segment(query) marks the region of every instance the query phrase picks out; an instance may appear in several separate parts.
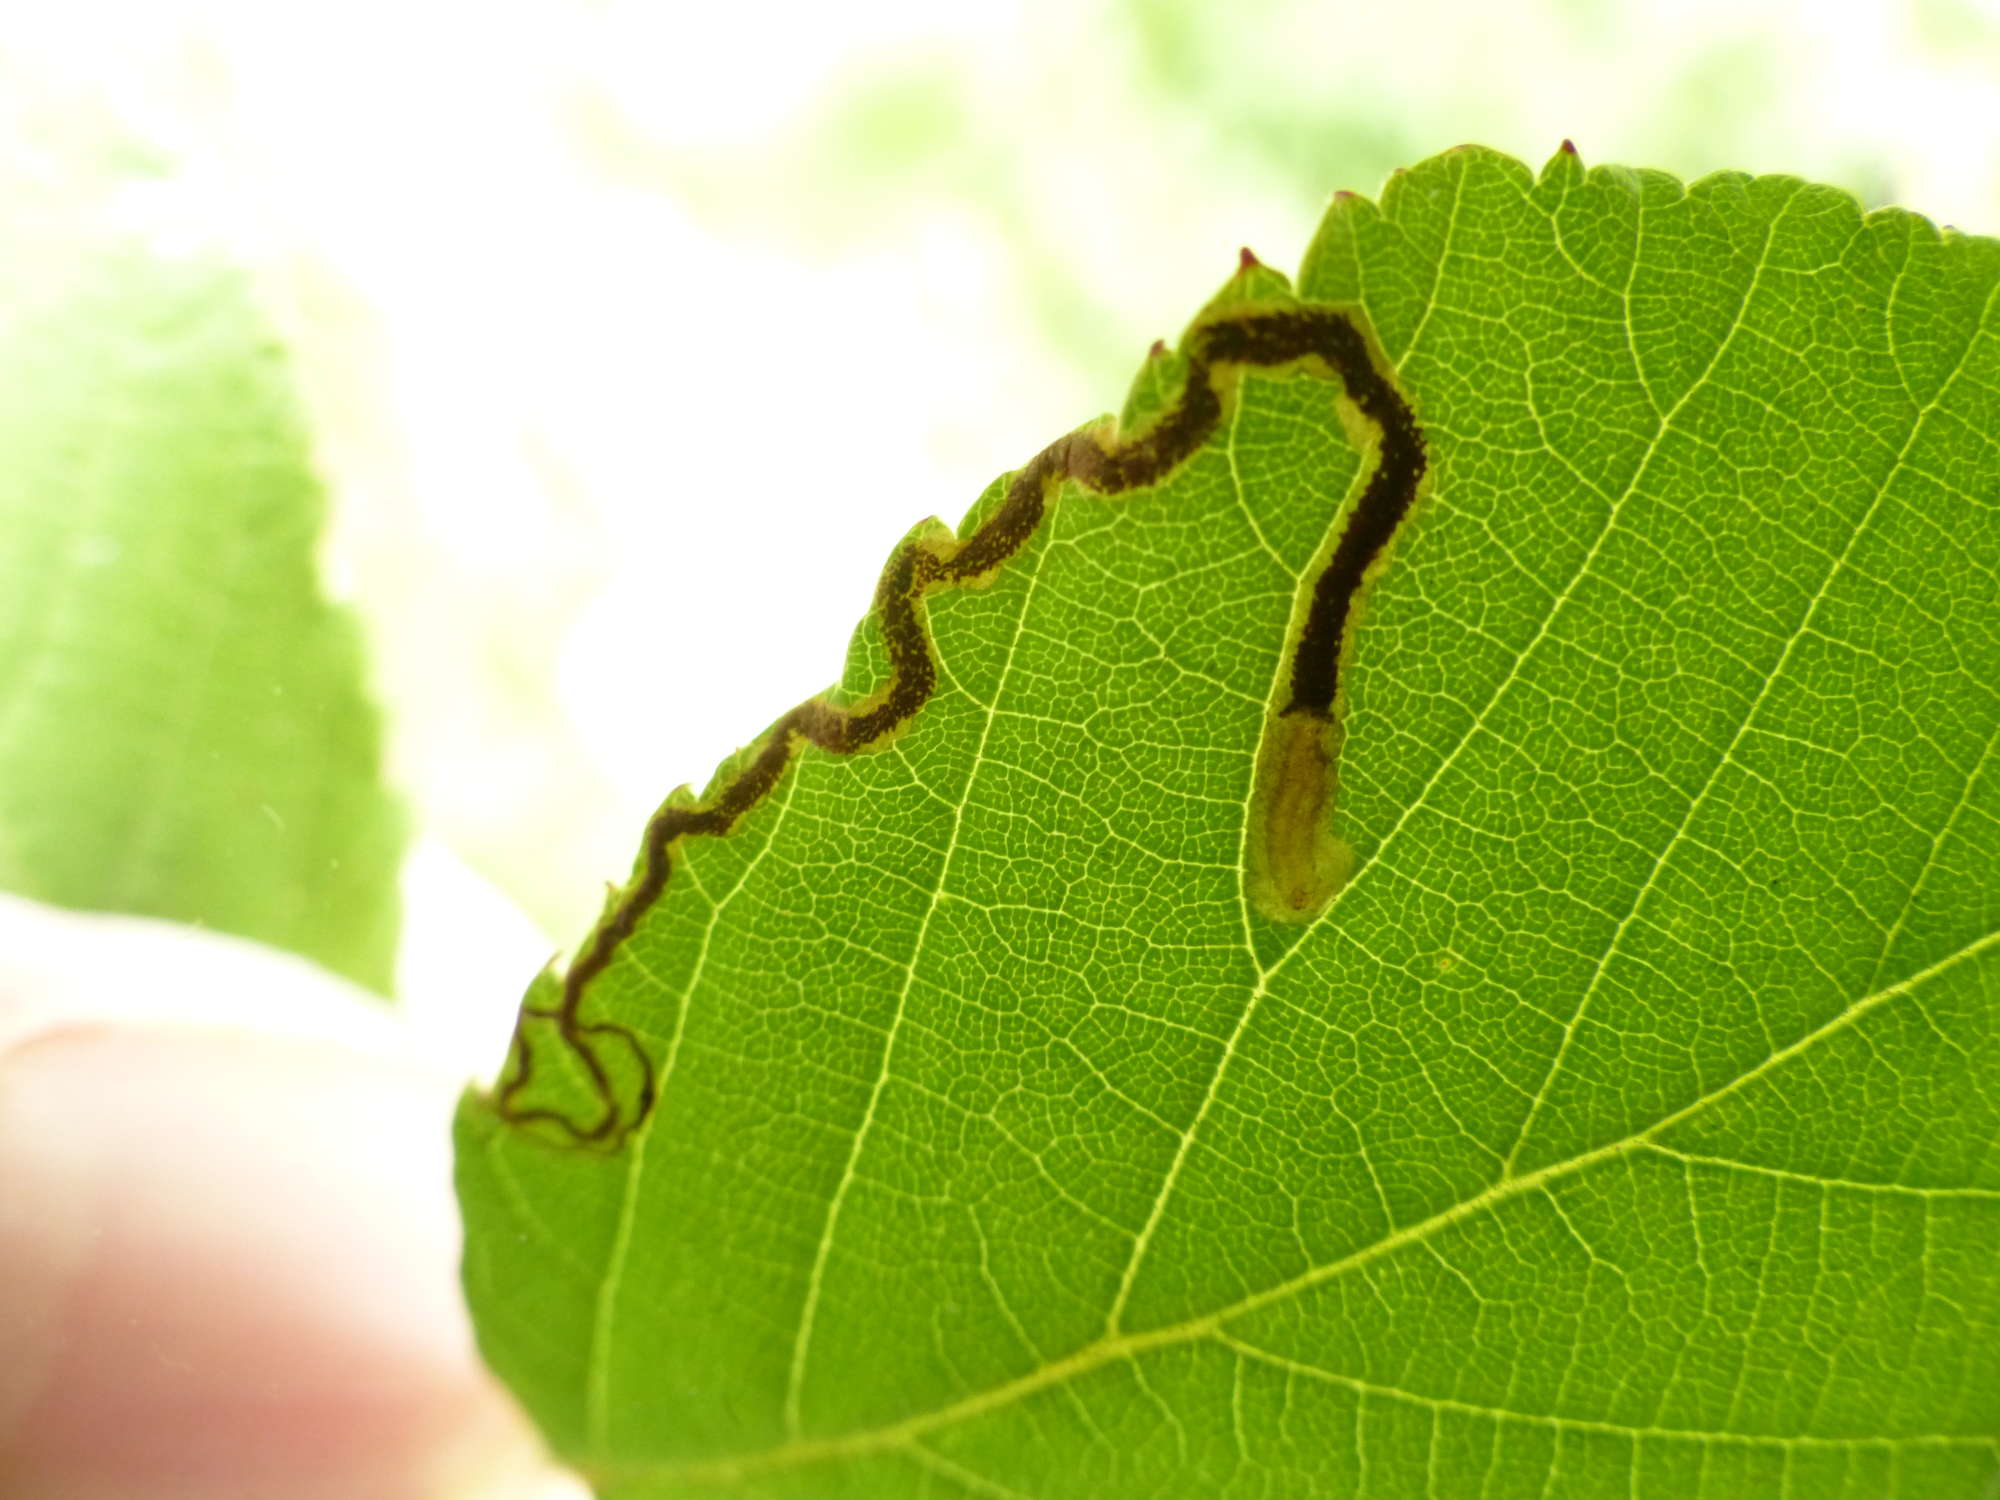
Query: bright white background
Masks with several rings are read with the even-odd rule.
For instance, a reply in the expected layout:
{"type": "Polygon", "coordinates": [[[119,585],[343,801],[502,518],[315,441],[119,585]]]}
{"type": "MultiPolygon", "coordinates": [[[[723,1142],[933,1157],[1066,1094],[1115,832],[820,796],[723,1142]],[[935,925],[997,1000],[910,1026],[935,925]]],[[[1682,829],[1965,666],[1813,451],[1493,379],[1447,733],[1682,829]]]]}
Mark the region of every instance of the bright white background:
{"type": "Polygon", "coordinates": [[[1976,230],[2000,230],[2000,5],[1957,0],[1875,6],[1808,0],[1477,5],[985,3],[697,4],[524,0],[479,4],[43,0],[0,7],[0,85],[20,118],[117,128],[164,154],[175,174],[132,205],[133,220],[166,242],[220,246],[252,266],[293,353],[335,503],[328,577],[365,616],[391,732],[392,770],[432,840],[412,884],[409,987],[424,991],[476,954],[504,1012],[529,969],[581,933],[658,800],[834,677],[881,560],[907,526],[932,513],[954,520],[987,481],[1077,422],[1114,406],[1148,342],[1174,334],[1250,244],[1272,265],[1293,266],[1333,189],[1375,192],[1390,167],[1475,139],[1540,162],[1568,135],[1589,162],[1800,172],[1976,230]],[[463,894],[453,856],[487,877],[529,917],[463,894]]]}

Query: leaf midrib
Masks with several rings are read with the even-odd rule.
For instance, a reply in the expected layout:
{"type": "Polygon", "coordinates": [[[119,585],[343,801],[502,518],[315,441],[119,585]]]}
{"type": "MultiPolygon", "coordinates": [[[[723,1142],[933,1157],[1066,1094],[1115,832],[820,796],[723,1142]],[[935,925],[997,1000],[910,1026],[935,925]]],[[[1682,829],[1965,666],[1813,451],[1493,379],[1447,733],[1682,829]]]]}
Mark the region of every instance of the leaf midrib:
{"type": "MultiPolygon", "coordinates": [[[[1280,1302],[1565,1177],[1653,1146],[1656,1138],[1899,997],[1905,996],[2000,944],[2000,929],[1987,933],[1902,980],[1858,998],[1833,1017],[1744,1072],[1638,1132],[1519,1176],[1502,1178],[1478,1194],[1352,1252],[1203,1316],[1143,1332],[1103,1337],[1030,1373],[938,1408],[889,1424],[825,1438],[795,1440],[762,1452],[694,1462],[592,1465],[586,1470],[593,1479],[724,1483],[837,1458],[854,1458],[910,1446],[920,1435],[1002,1410],[1024,1398],[1120,1361],[1159,1349],[1211,1338],[1232,1349],[1241,1343],[1224,1335],[1225,1324],[1280,1302]]],[[[1792,1444],[1975,1444],[1995,1441],[1968,1435],[1922,1434],[1903,1437],[1830,1438],[1633,1428],[1537,1413],[1515,1413],[1422,1397],[1424,1401],[1491,1414],[1624,1433],[1641,1432],[1709,1441],[1776,1442],[1792,1444]]],[[[1388,1390],[1320,1371],[1320,1377],[1388,1394],[1388,1390]]],[[[1893,1191],[1899,1184],[1852,1184],[1893,1191]]],[[[1259,1357],[1283,1360],[1257,1349],[1259,1357]]]]}

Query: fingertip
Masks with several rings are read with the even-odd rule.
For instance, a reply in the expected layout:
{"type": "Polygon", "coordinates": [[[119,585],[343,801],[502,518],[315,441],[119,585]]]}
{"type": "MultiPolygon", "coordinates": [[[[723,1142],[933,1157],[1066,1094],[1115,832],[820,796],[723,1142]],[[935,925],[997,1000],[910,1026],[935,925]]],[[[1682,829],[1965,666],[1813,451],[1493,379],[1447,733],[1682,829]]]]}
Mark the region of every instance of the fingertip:
{"type": "Polygon", "coordinates": [[[0,1494],[94,1500],[170,1491],[215,1500],[428,1497],[458,1489],[480,1471],[532,1462],[534,1438],[474,1353],[457,1279],[458,1228],[450,1190],[449,1119],[457,1082],[433,1071],[322,1043],[230,1032],[95,1026],[49,1033],[0,1057],[0,1339],[0,1494]]]}

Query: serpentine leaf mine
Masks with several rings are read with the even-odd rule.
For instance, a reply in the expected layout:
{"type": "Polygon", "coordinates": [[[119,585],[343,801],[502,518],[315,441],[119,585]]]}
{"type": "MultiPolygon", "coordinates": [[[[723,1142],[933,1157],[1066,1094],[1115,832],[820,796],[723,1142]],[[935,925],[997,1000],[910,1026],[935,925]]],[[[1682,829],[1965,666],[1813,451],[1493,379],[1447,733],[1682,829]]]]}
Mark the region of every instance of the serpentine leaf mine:
{"type": "MultiPolygon", "coordinates": [[[[1338,384],[1364,428],[1375,463],[1296,608],[1281,698],[1269,715],[1250,799],[1247,892],[1254,910],[1273,920],[1300,923],[1320,913],[1354,868],[1355,855],[1333,830],[1341,733],[1341,677],[1359,599],[1413,503],[1427,470],[1424,435],[1357,309],[1331,304],[1248,300],[1220,306],[1196,322],[1183,344],[1184,376],[1176,397],[1135,433],[1122,434],[1106,419],[1058,438],[1014,476],[1001,503],[964,539],[922,531],[893,553],[876,586],[873,611],[888,666],[887,681],[870,696],[843,708],[818,695],[781,716],[706,801],[672,800],[650,820],[634,881],[617,895],[560,982],[544,975],[522,1006],[508,1065],[493,1100],[499,1115],[517,1126],[538,1126],[575,1145],[614,1150],[649,1112],[656,1092],[652,1064],[634,1034],[620,1023],[585,1016],[585,997],[667,886],[682,840],[721,836],[772,791],[806,747],[846,756],[884,744],[931,699],[939,679],[924,603],[934,592],[985,581],[1022,549],[1068,482],[1095,497],[1113,497],[1156,484],[1190,458],[1226,423],[1246,371],[1299,372],[1338,384]],[[585,1121],[530,1098],[542,1052],[559,1048],[586,1078],[599,1112],[585,1121]]],[[[1246,253],[1244,275],[1268,275],[1246,253]]]]}

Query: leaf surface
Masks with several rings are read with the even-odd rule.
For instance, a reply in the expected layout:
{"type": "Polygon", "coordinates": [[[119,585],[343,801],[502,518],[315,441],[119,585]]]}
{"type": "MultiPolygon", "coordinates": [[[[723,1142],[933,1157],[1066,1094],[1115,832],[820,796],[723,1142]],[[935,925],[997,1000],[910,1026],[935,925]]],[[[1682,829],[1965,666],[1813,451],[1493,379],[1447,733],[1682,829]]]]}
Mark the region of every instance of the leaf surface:
{"type": "Polygon", "coordinates": [[[0,887],[57,904],[193,921],[293,950],[386,993],[395,950],[403,818],[381,782],[378,717],[363,691],[361,650],[353,622],[322,597],[314,563],[324,509],[287,370],[239,272],[208,260],[158,254],[137,243],[94,237],[63,216],[15,198],[0,303],[0,887]]]}
{"type": "MultiPolygon", "coordinates": [[[[1566,149],[1541,174],[1469,148],[1397,175],[1380,204],[1337,199],[1292,291],[1247,262],[1174,353],[1147,361],[1121,424],[1058,443],[1048,504],[1002,562],[973,570],[1026,481],[996,484],[953,538],[932,523],[897,550],[837,692],[800,710],[656,818],[635,876],[568,974],[533,986],[501,1085],[459,1115],[467,1281],[486,1355],[604,1496],[1981,1496],[2000,1471],[2000,543],[2000,247],[1790,179],[1585,170],[1566,149]],[[1425,476],[1352,601],[1325,727],[1301,739],[1294,678],[1318,585],[1390,460],[1389,424],[1339,361],[1224,361],[1224,333],[1279,314],[1346,317],[1422,430],[1425,476]],[[1122,490],[1088,454],[1144,455],[1206,388],[1218,415],[1187,452],[1122,490]],[[1258,880],[1271,869],[1309,871],[1296,912],[1258,880]],[[928,661],[934,683],[904,717],[881,711],[928,661]]],[[[756,605],[756,537],[732,560],[756,605]]]]}

